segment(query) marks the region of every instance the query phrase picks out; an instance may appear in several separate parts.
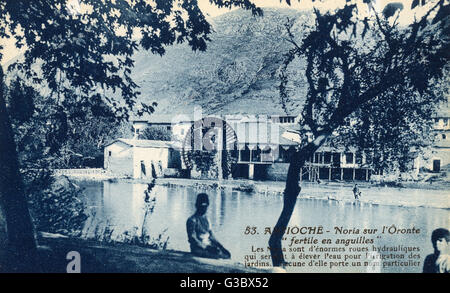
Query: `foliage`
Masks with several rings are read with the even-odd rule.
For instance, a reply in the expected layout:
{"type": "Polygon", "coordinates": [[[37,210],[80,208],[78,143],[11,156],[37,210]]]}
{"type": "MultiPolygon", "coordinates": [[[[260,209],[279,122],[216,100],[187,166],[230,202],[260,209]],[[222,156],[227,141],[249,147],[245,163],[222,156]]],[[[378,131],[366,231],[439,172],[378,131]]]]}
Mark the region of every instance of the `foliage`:
{"type": "Polygon", "coordinates": [[[108,106],[101,100],[96,100],[92,105],[81,105],[65,103],[62,111],[66,113],[68,127],[65,140],[59,141],[58,156],[55,161],[57,167],[62,168],[93,167],[103,167],[103,149],[106,144],[115,139],[121,137],[131,137],[132,133],[130,123],[118,120],[108,106]]]}
{"type": "Polygon", "coordinates": [[[156,237],[152,237],[147,229],[148,229],[148,225],[147,220],[148,222],[150,216],[153,212],[156,204],[156,197],[151,195],[152,190],[155,186],[155,179],[153,179],[151,183],[147,185],[147,189],[144,192],[144,197],[145,195],[144,202],[145,202],[144,207],[144,216],[141,233],[140,237],[134,237],[136,242],[147,247],[164,250],[167,248],[169,237],[163,239],[163,235],[168,230],[166,229],[160,234],[156,237]]]}
{"type": "Polygon", "coordinates": [[[59,107],[53,99],[41,95],[31,87],[17,78],[8,88],[7,93],[8,111],[12,121],[21,168],[72,168],[89,166],[90,162],[100,161],[97,165],[103,163],[103,146],[117,137],[131,135],[128,123],[117,120],[109,108],[100,100],[93,100],[91,105],[82,104],[77,105],[69,100],[63,101],[59,107]]]}
{"type": "Polygon", "coordinates": [[[48,120],[44,117],[36,119],[37,115],[42,115],[43,111],[50,111],[50,107],[36,102],[40,100],[39,95],[32,87],[28,86],[17,77],[9,87],[5,87],[5,93],[8,113],[11,118],[15,140],[21,168],[44,168],[49,164],[45,158],[49,157],[50,149],[48,146],[47,139],[50,135],[50,129],[47,124],[48,120]]]}
{"type": "MultiPolygon", "coordinates": [[[[152,3],[142,0],[130,2],[125,0],[110,2],[91,0],[80,0],[78,9],[71,7],[64,1],[37,1],[11,0],[0,3],[0,37],[5,38],[14,38],[17,48],[26,48],[24,56],[8,67],[10,71],[18,76],[15,86],[19,84],[19,78],[41,88],[39,94],[43,100],[41,107],[36,107],[35,119],[23,129],[29,134],[36,130],[38,139],[31,138],[35,149],[41,149],[41,153],[49,157],[48,161],[59,167],[79,167],[102,156],[102,145],[111,140],[121,125],[117,119],[127,119],[132,111],[140,115],[153,112],[156,103],[136,103],[140,92],[131,75],[131,69],[135,66],[132,56],[139,50],[148,50],[155,54],[163,55],[170,44],[186,42],[194,50],[205,50],[211,29],[196,1],[156,1],[152,3]]],[[[20,95],[15,95],[10,104],[12,112],[16,112],[19,104],[27,118],[31,116],[33,101],[28,99],[30,86],[26,86],[20,95]]],[[[223,1],[214,0],[213,3],[220,7],[241,7],[250,10],[256,15],[263,12],[248,0],[223,1]]],[[[24,131],[18,131],[16,123],[13,127],[20,136],[24,131]]],[[[24,161],[36,162],[29,155],[24,161]]]]}
{"type": "MultiPolygon", "coordinates": [[[[175,43],[187,42],[193,50],[205,50],[211,29],[196,1],[180,1],[170,0],[149,2],[144,0],[133,1],[119,0],[112,2],[92,0],[80,0],[80,10],[74,11],[63,1],[42,1],[8,0],[0,3],[0,10],[4,12],[0,16],[1,29],[0,37],[14,37],[18,48],[25,47],[24,61],[12,64],[11,69],[19,70],[27,78],[38,84],[45,84],[59,103],[69,98],[77,103],[89,105],[92,100],[99,100],[101,95],[116,117],[129,118],[128,110],[136,110],[139,115],[153,112],[155,104],[149,105],[142,103],[136,105],[136,99],[139,94],[138,87],[130,75],[135,62],[130,57],[140,48],[162,56],[165,52],[165,47],[175,43]],[[116,96],[117,91],[121,99],[116,96]],[[139,39],[134,38],[138,34],[139,39]]],[[[236,0],[232,1],[212,0],[217,6],[230,8],[236,6],[252,10],[253,14],[261,14],[261,10],[247,0],[236,0]]]]}
{"type": "Polygon", "coordinates": [[[86,206],[81,199],[83,190],[76,185],[66,177],[62,176],[55,179],[50,172],[43,170],[37,171],[29,171],[25,173],[25,180],[26,192],[30,205],[30,211],[36,230],[45,232],[58,233],[69,236],[76,236],[80,235],[83,225],[88,216],[85,213],[86,206]]]}
{"type": "Polygon", "coordinates": [[[25,122],[31,118],[35,110],[34,101],[35,97],[37,94],[33,88],[22,83],[18,77],[11,86],[7,100],[9,104],[9,111],[10,117],[15,123],[19,124],[25,122]]]}
{"type": "MultiPolygon", "coordinates": [[[[396,14],[400,6],[394,4],[381,15],[373,9],[372,0],[366,0],[374,17],[358,18],[356,1],[347,1],[345,6],[332,13],[322,13],[315,9],[315,24],[307,33],[302,42],[298,43],[289,25],[286,26],[292,46],[281,72],[280,96],[284,108],[288,109],[291,105],[300,106],[289,94],[287,69],[294,59],[303,57],[306,62],[305,76],[308,86],[308,93],[302,106],[301,129],[302,143],[293,155],[288,170],[282,211],[274,228],[274,232],[269,239],[273,266],[283,266],[285,262],[282,247],[282,239],[294,209],[297,197],[301,189],[299,185],[300,169],[308,158],[333,135],[351,126],[361,130],[368,126],[380,143],[389,145],[389,138],[392,134],[391,130],[385,132],[384,128],[392,126],[391,115],[407,115],[396,131],[395,135],[400,135],[400,130],[415,130],[413,125],[428,107],[434,106],[443,98],[430,90],[433,84],[443,77],[443,69],[449,62],[449,27],[448,15],[440,13],[449,9],[448,1],[439,0],[420,18],[406,28],[398,27],[396,14]],[[352,125],[351,116],[375,112],[379,113],[393,108],[394,101],[396,106],[407,107],[406,113],[389,112],[379,121],[356,116],[361,122],[352,125]],[[380,125],[385,122],[389,125],[380,125]]],[[[363,140],[367,137],[363,131],[359,131],[359,138],[363,140]]],[[[409,150],[406,146],[401,152],[409,150]]],[[[390,151],[389,155],[397,155],[390,151]]]]}
{"type": "Polygon", "coordinates": [[[146,128],[145,128],[141,135],[140,133],[139,135],[139,139],[158,140],[166,141],[170,141],[172,137],[172,134],[170,130],[163,126],[151,126],[146,128]]]}
{"type": "MultiPolygon", "coordinates": [[[[16,62],[8,69],[18,71],[28,80],[50,90],[49,96],[54,99],[57,111],[50,116],[54,121],[50,125],[51,130],[48,140],[59,139],[64,136],[67,129],[67,119],[61,103],[70,99],[77,105],[96,106],[95,101],[102,99],[111,109],[115,117],[127,120],[130,111],[136,111],[139,116],[145,113],[152,113],[156,104],[137,103],[136,99],[139,94],[136,84],[130,75],[134,62],[130,57],[140,47],[158,54],[164,54],[165,47],[174,43],[186,42],[195,50],[205,50],[210,27],[196,1],[158,0],[150,2],[143,0],[132,1],[122,0],[111,1],[80,0],[81,5],[79,10],[68,7],[66,1],[53,0],[49,1],[7,0],[0,2],[0,38],[15,37],[17,48],[25,48],[22,62],[16,62]],[[138,41],[132,36],[140,36],[138,41]]],[[[11,268],[20,271],[33,271],[37,269],[37,249],[33,233],[33,228],[19,171],[19,166],[12,126],[7,114],[3,90],[4,79],[3,68],[0,68],[0,138],[2,148],[0,162],[2,170],[0,179],[1,205],[8,221],[8,240],[13,253],[11,268]]],[[[234,0],[230,1],[212,0],[219,7],[232,7],[237,6],[251,9],[255,14],[261,12],[248,0],[234,0]]],[[[49,152],[54,153],[58,151],[50,146],[49,152]]]]}
{"type": "Polygon", "coordinates": [[[216,163],[215,156],[216,158],[217,151],[213,150],[208,151],[202,150],[192,150],[194,151],[190,152],[190,157],[193,163],[194,168],[198,171],[204,176],[208,177],[209,178],[216,178],[218,175],[218,167],[216,163]],[[209,172],[213,172],[210,175],[209,172]]]}
{"type": "MultiPolygon", "coordinates": [[[[132,58],[137,62],[132,74],[137,84],[141,85],[142,101],[156,101],[158,105],[158,111],[165,113],[189,113],[196,105],[200,105],[205,113],[218,113],[283,114],[282,109],[277,99],[278,93],[277,88],[278,84],[277,71],[282,63],[284,53],[288,52],[289,46],[283,24],[289,19],[300,18],[305,21],[311,20],[311,13],[288,9],[264,8],[264,17],[250,17],[247,11],[237,10],[215,17],[213,21],[215,31],[211,33],[211,41],[206,52],[194,52],[186,45],[175,45],[167,50],[166,54],[161,57],[144,52],[140,52],[132,58]],[[257,103],[258,107],[253,107],[257,103]]],[[[298,91],[297,96],[304,96],[305,91],[298,91]]],[[[298,36],[302,34],[301,27],[296,32],[298,36]]]]}
{"type": "MultiPolygon", "coordinates": [[[[219,174],[219,166],[217,159],[218,155],[218,149],[217,145],[218,141],[217,135],[221,132],[216,132],[215,126],[209,126],[211,122],[204,118],[203,120],[195,121],[184,138],[183,147],[183,157],[188,168],[192,170],[193,169],[201,173],[202,177],[209,178],[218,178],[219,174]],[[197,125],[202,125],[200,132],[196,130],[197,125]],[[197,138],[199,134],[201,134],[201,139],[197,138]]],[[[214,122],[218,124],[218,121],[214,122]]]]}
{"type": "MultiPolygon", "coordinates": [[[[286,56],[284,69],[281,73],[280,95],[285,109],[292,107],[302,107],[302,118],[303,140],[305,144],[323,135],[329,137],[332,131],[341,145],[353,144],[372,153],[371,160],[376,168],[386,169],[396,163],[402,171],[406,169],[404,162],[410,161],[411,152],[419,150],[430,143],[431,118],[439,102],[444,100],[444,94],[437,91],[435,86],[443,76],[442,70],[449,60],[448,52],[449,48],[448,37],[445,33],[448,28],[448,23],[442,22],[434,24],[428,12],[424,17],[407,28],[400,27],[395,20],[389,20],[401,6],[396,5],[385,8],[383,17],[375,13],[373,18],[358,19],[355,4],[349,4],[332,14],[328,12],[323,14],[316,10],[316,22],[299,44],[291,30],[291,25],[286,25],[293,47],[286,56]],[[305,76],[308,86],[308,93],[305,101],[300,104],[289,96],[291,91],[296,89],[288,88],[289,76],[286,71],[296,57],[307,62],[305,76]]],[[[444,1],[439,1],[432,9],[437,10],[445,8],[444,1]]]]}
{"type": "Polygon", "coordinates": [[[347,119],[348,123],[340,128],[339,135],[331,140],[331,145],[355,145],[366,153],[367,163],[376,170],[391,171],[397,170],[404,172],[411,170],[413,159],[422,154],[432,145],[435,139],[433,129],[432,117],[436,108],[438,101],[442,100],[443,95],[437,92],[437,96],[432,93],[422,95],[394,87],[387,97],[378,97],[364,105],[347,119]]]}

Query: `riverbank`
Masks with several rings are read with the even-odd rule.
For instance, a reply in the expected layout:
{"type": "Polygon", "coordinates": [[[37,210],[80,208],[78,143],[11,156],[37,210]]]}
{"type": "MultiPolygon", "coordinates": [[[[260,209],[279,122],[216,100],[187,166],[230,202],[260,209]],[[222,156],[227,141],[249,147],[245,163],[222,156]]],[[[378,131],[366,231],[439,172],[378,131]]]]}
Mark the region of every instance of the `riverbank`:
{"type": "MultiPolygon", "coordinates": [[[[333,200],[343,204],[378,205],[384,205],[406,207],[424,207],[446,209],[450,209],[450,182],[441,182],[438,184],[432,184],[412,185],[400,187],[396,187],[367,182],[357,182],[358,186],[361,192],[361,196],[359,200],[355,201],[352,190],[354,185],[352,182],[323,182],[319,183],[311,182],[301,182],[302,189],[299,195],[299,199],[333,200]]],[[[191,179],[169,178],[159,178],[155,180],[156,185],[171,187],[192,187],[205,190],[212,189],[210,190],[222,189],[232,191],[242,191],[267,196],[282,196],[285,183],[280,181],[225,180],[191,179]]],[[[150,183],[152,179],[124,179],[111,178],[107,179],[95,179],[93,181],[126,182],[140,184],[150,183]]],[[[92,178],[69,177],[78,180],[93,180],[92,178]]]]}
{"type": "MultiPolygon", "coordinates": [[[[426,207],[450,209],[450,180],[441,176],[440,180],[419,181],[377,182],[359,181],[357,183],[361,192],[361,196],[357,202],[360,204],[375,204],[412,207],[426,207]]],[[[163,178],[157,178],[155,184],[166,186],[189,186],[193,187],[217,189],[217,188],[248,192],[253,192],[266,195],[282,195],[284,190],[285,182],[281,181],[259,181],[240,179],[219,180],[205,179],[163,178]]],[[[303,181],[301,184],[302,190],[298,198],[309,199],[332,200],[345,203],[355,203],[352,190],[355,182],[339,181],[329,181],[313,182],[303,181]]],[[[64,176],[76,180],[141,183],[143,184],[152,182],[151,178],[142,179],[120,178],[102,169],[95,169],[90,170],[86,169],[60,170],[54,174],[57,176],[64,176]]]]}
{"type": "MultiPolygon", "coordinates": [[[[426,207],[433,208],[450,209],[450,186],[449,182],[443,182],[434,185],[424,184],[419,186],[415,185],[408,187],[395,187],[387,185],[383,185],[367,182],[357,182],[358,186],[361,192],[361,197],[356,202],[352,190],[355,183],[349,182],[323,182],[319,183],[307,182],[301,182],[302,189],[299,195],[300,200],[305,199],[330,200],[345,204],[387,205],[391,206],[410,207],[426,207]]],[[[282,196],[286,182],[278,181],[227,180],[222,180],[165,178],[159,178],[155,180],[156,185],[171,187],[192,187],[205,190],[212,189],[210,190],[222,189],[230,191],[240,191],[267,196],[282,196]]],[[[141,184],[151,183],[151,179],[108,179],[107,181],[112,183],[117,182],[125,182],[141,184]]]]}
{"type": "Polygon", "coordinates": [[[120,243],[108,244],[102,243],[95,241],[76,238],[69,238],[58,234],[44,233],[39,233],[38,242],[39,260],[41,272],[46,273],[66,273],[68,264],[74,257],[67,258],[68,252],[78,252],[80,256],[80,269],[81,273],[267,273],[273,271],[251,268],[229,260],[218,260],[195,257],[189,253],[185,252],[170,250],[154,250],[133,245],[120,243]]]}

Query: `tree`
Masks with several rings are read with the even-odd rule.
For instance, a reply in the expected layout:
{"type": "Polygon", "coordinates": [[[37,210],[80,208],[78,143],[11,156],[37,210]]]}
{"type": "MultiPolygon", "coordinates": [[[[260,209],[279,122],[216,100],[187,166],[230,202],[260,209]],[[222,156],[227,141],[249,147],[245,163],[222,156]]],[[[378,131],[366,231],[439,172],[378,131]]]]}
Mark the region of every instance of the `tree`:
{"type": "Polygon", "coordinates": [[[139,134],[139,139],[158,140],[166,141],[170,141],[172,137],[172,135],[171,131],[166,128],[168,127],[162,126],[152,126],[145,128],[142,134],[139,134]]]}
{"type": "MultiPolygon", "coordinates": [[[[94,99],[102,99],[112,108],[116,117],[127,118],[132,110],[140,114],[153,111],[155,105],[137,104],[138,89],[130,74],[134,64],[130,56],[141,47],[156,54],[164,54],[165,46],[186,41],[194,50],[205,50],[211,28],[195,0],[178,1],[168,0],[157,0],[152,2],[119,0],[112,2],[89,0],[81,0],[81,10],[77,12],[66,8],[65,1],[42,1],[8,0],[0,2],[0,37],[15,36],[17,48],[26,46],[23,62],[16,63],[10,69],[22,72],[25,77],[48,88],[57,105],[63,109],[62,100],[72,100],[78,105],[85,104],[89,106],[94,99]]],[[[405,29],[400,28],[387,17],[391,14],[395,17],[397,10],[395,4],[385,11],[386,18],[357,20],[352,17],[356,6],[348,0],[345,7],[334,13],[317,13],[316,26],[298,46],[293,35],[290,40],[294,47],[287,58],[286,69],[296,56],[305,56],[307,64],[306,75],[309,87],[302,118],[304,144],[294,153],[289,167],[284,196],[284,206],[269,242],[275,267],[284,263],[281,251],[281,239],[291,215],[300,189],[298,182],[300,168],[325,140],[343,125],[346,118],[366,104],[378,98],[383,99],[396,85],[422,94],[427,91],[432,80],[442,75],[442,68],[448,61],[448,33],[447,18],[449,7],[447,1],[439,0],[429,13],[405,29]],[[369,44],[370,51],[354,45],[359,34],[351,35],[351,28],[357,30],[357,24],[362,24],[364,28],[361,37],[372,30],[381,34],[377,46],[369,44]],[[312,134],[313,139],[308,142],[307,135],[312,134]]],[[[3,69],[0,68],[0,165],[0,182],[1,204],[7,223],[9,244],[11,248],[11,270],[36,270],[36,245],[23,187],[10,120],[7,114],[3,86],[3,69]]],[[[260,16],[263,12],[248,0],[209,0],[219,7],[240,7],[251,10],[260,16]]],[[[286,77],[282,71],[281,96],[284,105],[289,106],[289,96],[284,92],[286,77]]],[[[67,119],[65,111],[56,111],[54,118],[58,125],[63,126],[67,119]]],[[[57,127],[54,136],[64,135],[64,127],[57,127]]],[[[419,0],[413,0],[413,6],[417,6],[419,0]]],[[[370,6],[371,0],[362,0],[370,6]]]]}
{"type": "MultiPolygon", "coordinates": [[[[113,110],[116,117],[127,119],[132,110],[140,114],[153,112],[155,105],[137,104],[136,99],[140,93],[130,75],[133,64],[131,57],[139,46],[156,54],[164,54],[165,47],[175,43],[187,42],[194,50],[205,50],[211,28],[198,6],[197,1],[174,1],[158,0],[151,3],[144,0],[133,1],[119,0],[113,2],[89,0],[80,0],[80,10],[75,10],[67,6],[65,1],[54,0],[50,1],[7,0],[0,3],[0,38],[15,37],[17,48],[26,47],[22,62],[15,63],[9,69],[21,72],[24,77],[48,88],[60,110],[65,109],[61,102],[71,100],[78,105],[95,106],[94,100],[103,99],[113,110]],[[139,36],[138,41],[132,36],[139,36]]],[[[3,68],[0,68],[0,148],[0,180],[1,206],[7,222],[8,242],[11,251],[10,270],[33,271],[37,270],[37,252],[33,229],[24,191],[10,119],[7,113],[3,88],[4,84],[3,68]]],[[[261,14],[261,10],[248,0],[237,0],[231,1],[211,0],[218,7],[240,7],[251,10],[255,14],[261,14]]],[[[64,134],[67,115],[64,111],[57,111],[54,116],[57,137],[64,134]]]]}
{"type": "MultiPolygon", "coordinates": [[[[436,1],[424,16],[405,27],[401,27],[397,24],[399,4],[389,5],[380,14],[373,10],[374,16],[360,19],[356,13],[357,5],[348,0],[345,7],[333,13],[315,11],[315,24],[299,44],[288,25],[289,39],[293,47],[287,55],[281,75],[280,97],[285,109],[292,107],[302,107],[301,129],[302,143],[291,157],[284,193],[284,206],[269,241],[274,266],[284,266],[281,240],[290,219],[300,190],[299,181],[300,169],[319,147],[336,134],[351,130],[362,146],[367,146],[371,142],[377,141],[385,150],[385,155],[396,157],[408,152],[412,143],[398,149],[399,145],[392,142],[392,137],[396,138],[405,131],[410,135],[421,131],[418,127],[424,119],[429,119],[437,103],[442,100],[442,96],[434,94],[433,87],[443,75],[443,69],[449,62],[449,1],[436,1]],[[309,88],[305,101],[297,101],[290,98],[289,77],[286,73],[289,66],[295,58],[302,58],[306,64],[305,77],[309,88]]],[[[420,1],[413,1],[413,9],[420,1]]],[[[370,1],[364,1],[372,8],[370,1]]],[[[414,137],[407,137],[414,142],[414,137]]]]}

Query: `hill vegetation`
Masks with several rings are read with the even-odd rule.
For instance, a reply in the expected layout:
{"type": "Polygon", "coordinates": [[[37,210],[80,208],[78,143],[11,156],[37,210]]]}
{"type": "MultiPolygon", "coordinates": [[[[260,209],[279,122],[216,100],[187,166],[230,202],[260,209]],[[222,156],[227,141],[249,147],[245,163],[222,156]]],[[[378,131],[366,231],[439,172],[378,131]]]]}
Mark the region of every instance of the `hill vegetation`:
{"type": "MultiPolygon", "coordinates": [[[[285,26],[288,21],[295,21],[296,36],[301,37],[303,26],[312,19],[311,14],[288,9],[264,9],[264,17],[253,17],[249,11],[236,10],[214,18],[212,23],[214,30],[206,52],[195,52],[186,44],[169,47],[163,57],[142,51],[134,56],[136,66],[131,74],[141,88],[143,102],[157,102],[156,113],[164,114],[171,113],[184,113],[191,110],[197,105],[202,107],[204,113],[210,114],[231,113],[254,114],[281,114],[285,113],[280,103],[278,86],[280,82],[278,75],[286,54],[292,46],[287,40],[285,26]]],[[[290,66],[299,71],[294,82],[297,87],[296,93],[299,97],[306,95],[306,88],[302,89],[302,85],[306,85],[302,72],[302,64],[292,64],[297,66],[290,66]]]]}

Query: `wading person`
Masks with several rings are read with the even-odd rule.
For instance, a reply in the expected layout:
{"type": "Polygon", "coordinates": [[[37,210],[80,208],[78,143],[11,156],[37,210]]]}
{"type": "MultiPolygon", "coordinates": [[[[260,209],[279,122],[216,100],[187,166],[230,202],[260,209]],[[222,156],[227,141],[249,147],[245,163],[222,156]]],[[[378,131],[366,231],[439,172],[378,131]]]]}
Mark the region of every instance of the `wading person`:
{"type": "Polygon", "coordinates": [[[434,250],[434,253],[427,256],[424,261],[423,273],[450,273],[450,260],[449,249],[450,235],[449,230],[442,228],[438,228],[440,229],[435,229],[432,233],[431,239],[434,250]]]}
{"type": "Polygon", "coordinates": [[[211,226],[206,216],[206,212],[209,205],[208,195],[204,193],[197,194],[196,205],[196,212],[190,217],[188,219],[186,224],[188,237],[192,254],[202,257],[220,259],[218,258],[229,259],[231,256],[230,252],[223,247],[215,238],[211,230],[211,226]]]}
{"type": "Polygon", "coordinates": [[[355,200],[358,200],[361,195],[361,193],[357,185],[358,184],[355,184],[353,190],[353,192],[355,200]]]}

